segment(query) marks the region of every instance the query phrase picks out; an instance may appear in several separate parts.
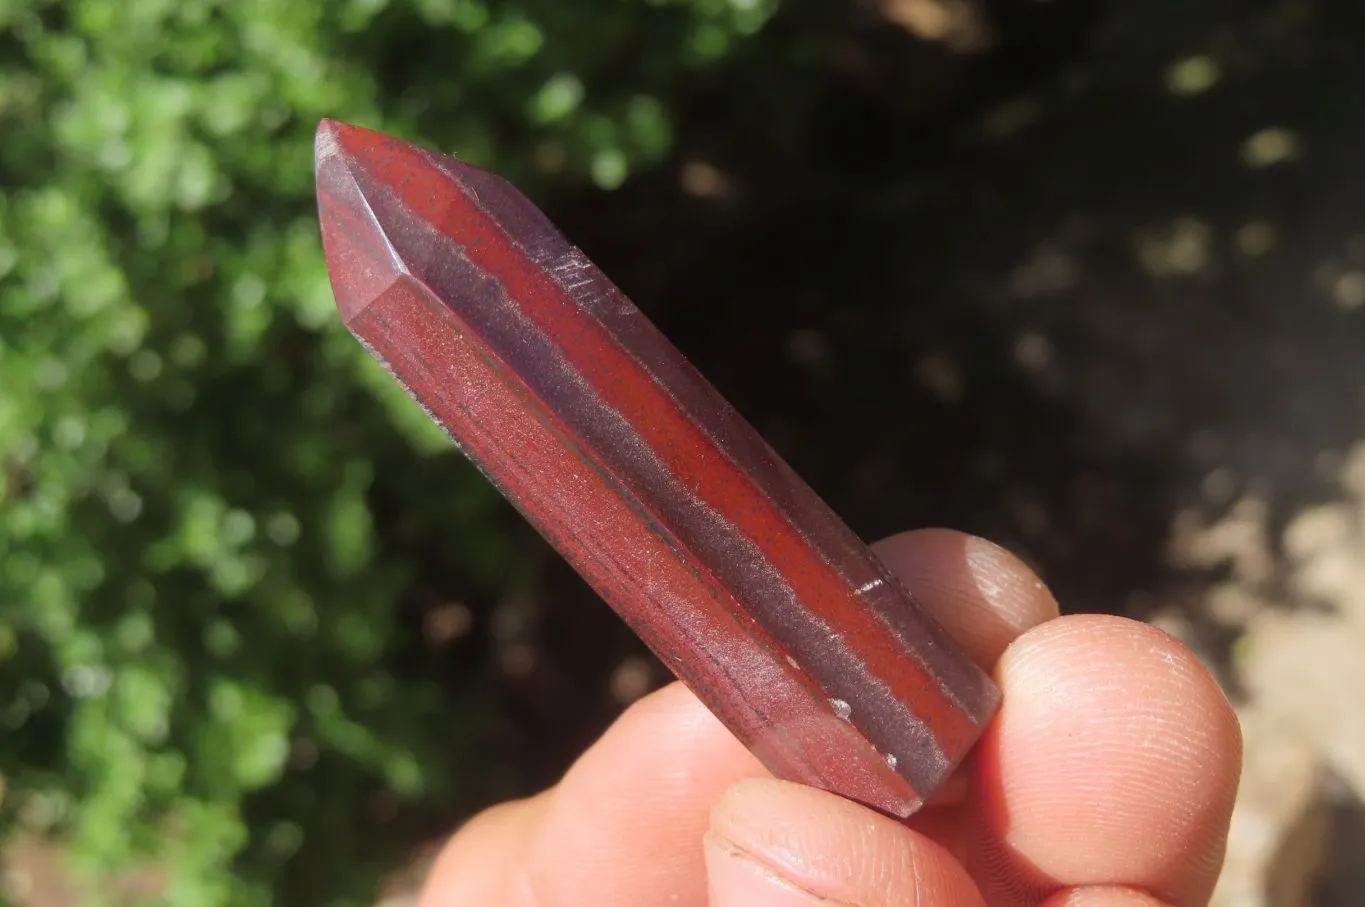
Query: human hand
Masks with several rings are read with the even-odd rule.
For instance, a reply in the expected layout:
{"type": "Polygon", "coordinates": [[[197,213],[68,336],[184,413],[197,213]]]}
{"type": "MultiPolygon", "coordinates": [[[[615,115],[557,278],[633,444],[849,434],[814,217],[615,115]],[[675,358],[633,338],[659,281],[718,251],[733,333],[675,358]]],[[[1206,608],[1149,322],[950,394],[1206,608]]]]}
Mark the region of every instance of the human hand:
{"type": "Polygon", "coordinates": [[[902,823],[823,791],[777,781],[684,689],[676,683],[633,705],[552,789],[531,798],[497,806],[472,820],[446,845],[432,872],[419,907],[946,907],[1040,905],[1048,907],[1185,907],[1207,903],[1218,874],[1240,770],[1240,730],[1228,703],[1209,673],[1178,641],[1147,625],[1103,615],[1059,617],[1056,602],[1035,575],[1013,556],[979,539],[937,529],[898,535],[875,547],[882,559],[1002,686],[1004,705],[970,759],[923,810],[902,823]]]}

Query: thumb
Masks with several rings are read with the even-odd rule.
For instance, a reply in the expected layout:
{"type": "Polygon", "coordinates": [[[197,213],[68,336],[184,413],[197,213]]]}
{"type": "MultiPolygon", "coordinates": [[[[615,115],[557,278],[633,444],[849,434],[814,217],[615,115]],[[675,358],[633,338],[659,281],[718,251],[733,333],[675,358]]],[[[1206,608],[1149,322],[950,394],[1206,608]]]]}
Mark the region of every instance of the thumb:
{"type": "Polygon", "coordinates": [[[737,783],[720,796],[713,807],[704,843],[710,907],[981,907],[983,899],[959,863],[941,846],[895,821],[835,795],[799,785],[767,779],[751,779],[737,783]]]}

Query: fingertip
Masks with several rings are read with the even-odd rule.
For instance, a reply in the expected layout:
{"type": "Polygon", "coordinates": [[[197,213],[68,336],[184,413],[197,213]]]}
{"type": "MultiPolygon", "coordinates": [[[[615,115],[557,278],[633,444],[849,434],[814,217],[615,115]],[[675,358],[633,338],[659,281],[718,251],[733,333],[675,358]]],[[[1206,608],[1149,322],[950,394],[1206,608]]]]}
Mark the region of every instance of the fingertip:
{"type": "Polygon", "coordinates": [[[972,788],[982,826],[972,862],[1007,904],[1059,887],[1114,884],[1146,889],[1177,904],[1198,903],[1211,892],[1221,861],[1240,770],[1241,731],[1227,699],[1207,669],[1178,640],[1148,625],[1116,617],[1090,615],[1061,618],[1028,632],[1006,651],[996,670],[1005,695],[1003,708],[978,749],[972,788]]]}
{"type": "Polygon", "coordinates": [[[1166,903],[1145,892],[1131,888],[1111,886],[1090,886],[1070,889],[1058,893],[1047,899],[1040,907],[1167,907],[1166,903]]]}
{"type": "Polygon", "coordinates": [[[1014,554],[986,539],[947,529],[921,529],[895,535],[872,546],[885,565],[911,590],[921,605],[959,641],[985,669],[991,669],[1008,645],[1022,633],[1059,615],[1059,609],[1054,597],[1035,572],[1014,554]]]}
{"type": "Polygon", "coordinates": [[[845,799],[817,789],[771,779],[745,779],[725,790],[713,805],[709,823],[710,846],[744,854],[791,887],[836,904],[856,904],[862,907],[928,907],[932,905],[979,905],[980,895],[960,864],[943,847],[894,820],[845,799]]]}
{"type": "Polygon", "coordinates": [[[709,832],[703,838],[704,859],[707,875],[707,904],[711,907],[849,907],[803,889],[725,839],[709,832]]]}

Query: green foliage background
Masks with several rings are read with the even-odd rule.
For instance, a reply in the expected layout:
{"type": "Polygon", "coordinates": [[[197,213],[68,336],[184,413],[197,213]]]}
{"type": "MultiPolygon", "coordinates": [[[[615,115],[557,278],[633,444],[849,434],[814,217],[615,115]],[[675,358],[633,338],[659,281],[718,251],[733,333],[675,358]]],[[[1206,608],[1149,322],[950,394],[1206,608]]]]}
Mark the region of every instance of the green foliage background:
{"type": "Polygon", "coordinates": [[[205,0],[0,0],[0,630],[0,819],[6,834],[58,835],[96,879],[154,855],[170,863],[164,902],[180,906],[363,903],[381,857],[366,806],[377,792],[439,806],[478,776],[457,771],[482,729],[479,706],[444,687],[397,622],[395,605],[414,578],[418,540],[436,538],[469,592],[486,591],[526,573],[518,550],[488,519],[500,503],[471,470],[451,465],[445,442],[336,325],[312,207],[311,132],[324,115],[394,132],[499,169],[529,188],[588,179],[608,189],[667,151],[676,90],[689,73],[717,63],[770,15],[769,0],[205,0]],[[402,519],[377,535],[375,501],[386,501],[402,519]],[[430,494],[425,475],[443,475],[441,495],[430,494]]]}

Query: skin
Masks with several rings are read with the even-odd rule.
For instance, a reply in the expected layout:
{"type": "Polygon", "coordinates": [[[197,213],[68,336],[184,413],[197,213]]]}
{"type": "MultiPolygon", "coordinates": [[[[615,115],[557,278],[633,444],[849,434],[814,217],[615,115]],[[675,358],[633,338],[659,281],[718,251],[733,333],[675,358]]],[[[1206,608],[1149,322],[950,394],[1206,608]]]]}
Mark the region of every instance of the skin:
{"type": "Polygon", "coordinates": [[[655,907],[1034,907],[1197,907],[1208,902],[1220,867],[1241,765],[1240,729],[1227,700],[1209,673],[1180,642],[1147,625],[1111,616],[1059,616],[1056,601],[1031,570],[1008,552],[977,538],[941,529],[896,535],[877,546],[878,553],[994,677],[1005,693],[1002,709],[969,760],[923,811],[902,824],[829,793],[774,780],[686,690],[676,683],[636,703],[582,756],[555,787],[531,798],[499,805],[470,820],[445,846],[429,878],[419,907],[655,907]]]}

